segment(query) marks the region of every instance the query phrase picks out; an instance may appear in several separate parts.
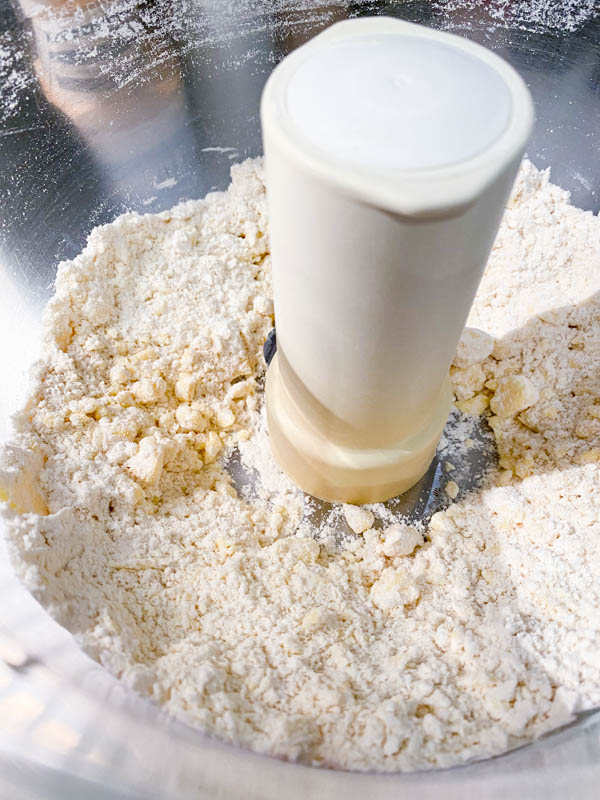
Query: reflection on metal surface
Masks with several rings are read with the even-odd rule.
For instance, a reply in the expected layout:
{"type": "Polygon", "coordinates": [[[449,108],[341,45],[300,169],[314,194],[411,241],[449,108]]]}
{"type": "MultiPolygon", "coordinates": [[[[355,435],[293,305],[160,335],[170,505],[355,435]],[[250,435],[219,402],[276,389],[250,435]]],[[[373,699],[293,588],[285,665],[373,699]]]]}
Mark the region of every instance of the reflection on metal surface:
{"type": "Polygon", "coordinates": [[[537,166],[553,165],[553,180],[571,190],[576,205],[598,211],[600,175],[600,86],[599,15],[581,15],[582,23],[572,31],[528,25],[523,3],[473,2],[384,2],[250,2],[220,3],[213,0],[114,0],[15,0],[16,17],[8,0],[0,0],[0,9],[8,37],[0,42],[11,80],[4,103],[0,97],[0,196],[5,199],[0,214],[0,232],[5,262],[31,301],[47,299],[58,260],[76,255],[94,225],[108,221],[124,210],[154,211],[227,185],[230,162],[261,153],[258,107],[261,89],[273,65],[291,50],[334,20],[366,13],[384,13],[450,30],[497,50],[522,73],[534,96],[538,118],[529,153],[537,166]],[[519,25],[506,25],[512,15],[519,25]]]}
{"type": "MultiPolygon", "coordinates": [[[[36,42],[35,71],[47,100],[72,121],[98,159],[110,169],[116,164],[146,159],[156,150],[163,154],[165,143],[181,134],[180,128],[184,126],[182,85],[179,58],[170,51],[168,38],[160,37],[157,45],[160,64],[147,80],[134,86],[116,84],[110,71],[113,61],[123,62],[135,75],[139,62],[146,58],[144,37],[113,41],[108,30],[98,22],[98,15],[102,8],[101,4],[71,1],[60,6],[60,15],[36,11],[30,18],[36,42]],[[140,125],[144,132],[140,137],[140,125]]],[[[129,22],[133,32],[137,26],[133,19],[129,22]]]]}
{"type": "Polygon", "coordinates": [[[75,134],[95,164],[103,180],[102,191],[112,196],[112,203],[121,201],[125,208],[131,196],[141,198],[148,187],[147,167],[151,166],[156,185],[159,176],[166,175],[176,184],[173,174],[179,171],[179,164],[172,161],[175,153],[193,151],[194,143],[191,130],[187,125],[180,58],[167,33],[158,31],[152,37],[151,50],[139,14],[147,4],[132,3],[115,18],[106,19],[104,3],[93,0],[46,1],[42,6],[30,0],[22,0],[22,6],[34,35],[33,66],[44,96],[73,126],[66,136],[75,134]],[[150,56],[152,60],[152,71],[143,70],[150,56]]]}

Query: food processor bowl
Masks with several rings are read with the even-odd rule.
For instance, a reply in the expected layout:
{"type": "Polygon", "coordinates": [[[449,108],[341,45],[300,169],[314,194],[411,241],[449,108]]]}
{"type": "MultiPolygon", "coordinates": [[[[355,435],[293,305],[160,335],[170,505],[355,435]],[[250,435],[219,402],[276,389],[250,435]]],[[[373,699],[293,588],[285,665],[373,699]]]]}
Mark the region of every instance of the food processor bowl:
{"type": "MultiPolygon", "coordinates": [[[[228,186],[231,164],[261,154],[259,103],[262,88],[273,67],[288,53],[333,22],[357,16],[384,14],[459,34],[493,49],[517,69],[531,90],[538,117],[527,153],[538,168],[552,167],[552,181],[571,192],[574,205],[597,213],[600,203],[600,17],[594,1],[548,3],[541,0],[421,0],[348,2],[220,0],[0,0],[0,275],[0,325],[4,374],[0,384],[0,440],[8,437],[8,418],[25,397],[27,367],[36,356],[42,309],[50,296],[58,262],[79,254],[91,229],[125,211],[154,212],[228,186]]],[[[11,574],[4,542],[0,536],[0,796],[15,798],[261,798],[393,798],[397,797],[495,800],[513,793],[529,798],[596,797],[600,769],[600,714],[582,714],[572,725],[506,755],[453,769],[396,775],[350,773],[288,763],[223,744],[183,725],[131,692],[80,651],[70,634],[57,625],[11,574]]]]}

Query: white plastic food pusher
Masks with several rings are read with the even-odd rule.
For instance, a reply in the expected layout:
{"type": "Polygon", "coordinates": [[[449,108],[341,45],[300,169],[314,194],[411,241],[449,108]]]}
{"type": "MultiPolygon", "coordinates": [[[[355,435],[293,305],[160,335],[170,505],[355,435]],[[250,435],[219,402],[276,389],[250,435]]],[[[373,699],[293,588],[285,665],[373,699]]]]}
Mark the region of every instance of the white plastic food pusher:
{"type": "Polygon", "coordinates": [[[337,23],[285,58],[270,76],[263,93],[261,111],[270,222],[277,352],[267,371],[266,406],[271,447],[283,470],[305,491],[323,500],[361,503],[382,501],[406,491],[424,475],[433,457],[451,405],[449,367],[495,237],[533,122],[533,106],[527,89],[515,70],[495,54],[463,38],[380,16],[337,23]]]}

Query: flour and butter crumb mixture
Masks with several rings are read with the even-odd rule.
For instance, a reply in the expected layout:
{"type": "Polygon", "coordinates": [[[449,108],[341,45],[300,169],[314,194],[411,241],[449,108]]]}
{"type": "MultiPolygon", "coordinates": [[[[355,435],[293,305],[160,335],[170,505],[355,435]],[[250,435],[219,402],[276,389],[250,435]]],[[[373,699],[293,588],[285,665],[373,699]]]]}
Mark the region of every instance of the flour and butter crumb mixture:
{"type": "Polygon", "coordinates": [[[248,161],[233,168],[230,189],[157,215],[128,214],[93,232],[82,255],[62,265],[47,313],[45,351],[28,405],[16,418],[17,433],[2,455],[0,474],[12,559],[24,583],[91,656],[131,687],[186,722],[242,747],[313,764],[355,769],[405,770],[441,767],[505,751],[572,720],[575,713],[600,703],[600,221],[569,205],[568,196],[527,161],[523,165],[452,369],[457,405],[463,415],[486,413],[497,443],[500,464],[480,491],[466,493],[448,472],[447,510],[437,512],[425,530],[382,518],[379,507],[340,509],[347,536],[312,530],[305,517],[303,496],[276,470],[262,423],[262,345],[273,324],[267,215],[261,161],[248,161]],[[227,469],[233,453],[258,478],[256,491],[237,492],[227,469]]]}

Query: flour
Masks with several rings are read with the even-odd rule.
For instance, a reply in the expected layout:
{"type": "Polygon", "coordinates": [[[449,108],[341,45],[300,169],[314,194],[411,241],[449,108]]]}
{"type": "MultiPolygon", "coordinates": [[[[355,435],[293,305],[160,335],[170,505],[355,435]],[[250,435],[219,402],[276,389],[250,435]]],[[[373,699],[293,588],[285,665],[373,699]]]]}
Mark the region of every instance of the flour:
{"type": "Polygon", "coordinates": [[[90,655],[134,689],[190,724],[252,750],[320,765],[356,769],[407,770],[446,766],[503,752],[572,720],[575,713],[600,703],[600,504],[597,489],[600,470],[600,221],[568,204],[568,196],[528,163],[524,164],[468,323],[481,332],[466,334],[451,372],[458,406],[440,449],[449,508],[434,515],[426,530],[396,519],[381,503],[366,510],[335,506],[316,528],[307,499],[278,470],[270,454],[262,410],[262,343],[273,324],[267,219],[261,163],[256,161],[233,167],[231,189],[154,216],[127,215],[93,232],[84,253],[59,268],[55,296],[47,309],[45,351],[29,402],[16,419],[17,433],[0,460],[0,479],[13,561],[24,582],[90,655]],[[483,488],[469,493],[462,484],[459,461],[443,457],[452,439],[468,447],[482,411],[489,415],[501,460],[483,488]]]}
{"type": "Polygon", "coordinates": [[[559,308],[580,304],[599,289],[595,273],[600,252],[600,228],[591,216],[568,204],[568,192],[549,182],[549,171],[540,172],[527,160],[521,171],[502,224],[467,324],[483,330],[497,339],[524,325],[537,314],[550,322],[554,314],[560,316],[559,308]]]}

